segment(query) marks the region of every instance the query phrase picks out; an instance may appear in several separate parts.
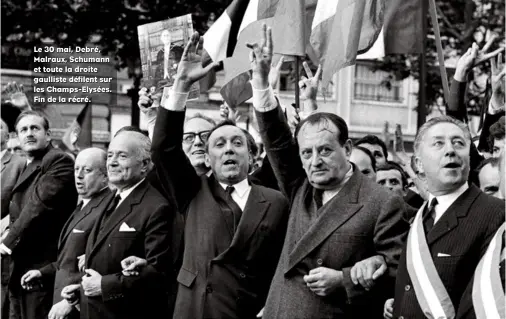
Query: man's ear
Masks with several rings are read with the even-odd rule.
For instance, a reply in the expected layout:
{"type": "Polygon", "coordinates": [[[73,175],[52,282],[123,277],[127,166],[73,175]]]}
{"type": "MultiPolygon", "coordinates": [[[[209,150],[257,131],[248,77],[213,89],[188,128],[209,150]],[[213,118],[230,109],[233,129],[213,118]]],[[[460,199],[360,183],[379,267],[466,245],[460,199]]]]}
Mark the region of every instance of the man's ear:
{"type": "Polygon", "coordinates": [[[51,129],[47,129],[49,130],[46,130],[46,141],[49,142],[51,141],[51,137],[52,133],[51,129]]]}
{"type": "Polygon", "coordinates": [[[205,155],[205,163],[206,167],[211,168],[211,163],[209,155],[206,152],[205,155]]]}
{"type": "Polygon", "coordinates": [[[417,156],[415,156],[414,159],[415,165],[417,169],[417,173],[422,175],[422,173],[424,177],[425,175],[425,171],[424,173],[423,165],[421,159],[417,156]]]}
{"type": "Polygon", "coordinates": [[[349,161],[353,147],[352,141],[349,139],[348,139],[343,146],[343,147],[345,151],[346,157],[349,161]]]}

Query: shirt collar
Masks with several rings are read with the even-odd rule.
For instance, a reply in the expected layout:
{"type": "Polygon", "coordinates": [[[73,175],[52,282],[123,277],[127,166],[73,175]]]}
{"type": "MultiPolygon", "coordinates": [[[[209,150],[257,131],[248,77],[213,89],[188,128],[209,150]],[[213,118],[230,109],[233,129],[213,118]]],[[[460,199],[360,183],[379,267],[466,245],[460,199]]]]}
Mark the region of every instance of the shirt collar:
{"type": "Polygon", "coordinates": [[[144,178],[141,180],[136,184],[129,188],[125,189],[121,191],[117,191],[116,194],[120,196],[123,201],[135,188],[145,180],[145,178],[144,178]]]}
{"type": "Polygon", "coordinates": [[[82,204],[83,202],[82,208],[84,208],[92,199],[103,191],[107,188],[109,187],[107,186],[105,186],[105,187],[99,190],[96,194],[89,198],[82,198],[82,204]]]}
{"type": "Polygon", "coordinates": [[[458,197],[464,193],[469,187],[467,182],[460,187],[458,189],[451,193],[439,196],[435,196],[431,194],[429,194],[429,201],[427,202],[431,203],[433,198],[437,198],[437,205],[438,209],[442,212],[446,211],[455,201],[458,197]]]}
{"type": "Polygon", "coordinates": [[[8,150],[9,149],[5,149],[1,151],[1,154],[0,158],[3,158],[7,152],[8,150]]]}
{"type": "Polygon", "coordinates": [[[85,207],[91,200],[91,198],[83,198],[82,200],[82,204],[83,204],[81,208],[81,209],[85,207]]]}
{"type": "MultiPolygon", "coordinates": [[[[238,196],[242,198],[251,186],[250,186],[247,178],[246,178],[240,182],[231,186],[235,187],[234,188],[238,196]]],[[[223,188],[225,190],[228,185],[220,182],[220,184],[223,188]]]]}
{"type": "Polygon", "coordinates": [[[334,197],[334,196],[338,194],[339,192],[352,176],[354,171],[354,166],[350,162],[350,168],[339,185],[334,189],[330,190],[325,190],[322,195],[322,200],[323,204],[324,204],[334,197]]]}

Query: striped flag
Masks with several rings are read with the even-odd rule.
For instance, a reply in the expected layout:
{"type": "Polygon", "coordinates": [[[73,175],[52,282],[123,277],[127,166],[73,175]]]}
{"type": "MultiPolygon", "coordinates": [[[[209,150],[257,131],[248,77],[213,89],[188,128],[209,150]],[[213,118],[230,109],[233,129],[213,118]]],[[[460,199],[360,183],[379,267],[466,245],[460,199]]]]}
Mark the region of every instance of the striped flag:
{"type": "Polygon", "coordinates": [[[92,109],[91,102],[88,102],[81,111],[76,118],[71,124],[64,134],[62,138],[62,143],[69,151],[74,152],[78,151],[85,148],[92,146],[92,109]]]}
{"type": "Polygon", "coordinates": [[[245,44],[249,42],[258,42],[261,38],[262,34],[261,27],[264,23],[271,27],[273,23],[273,17],[276,11],[278,0],[234,0],[220,17],[204,35],[204,49],[213,61],[223,61],[225,73],[224,83],[220,91],[224,99],[230,107],[235,107],[252,97],[252,90],[249,80],[250,61],[249,60],[249,50],[245,44]]]}
{"type": "Polygon", "coordinates": [[[383,27],[380,35],[377,40],[369,51],[357,57],[359,59],[378,59],[390,54],[401,54],[422,53],[424,36],[423,32],[422,23],[423,18],[421,0],[386,0],[385,5],[385,10],[383,27]]]}
{"type": "Polygon", "coordinates": [[[304,57],[306,53],[307,40],[306,31],[306,0],[280,0],[276,9],[272,29],[273,44],[275,45],[274,52],[279,54],[293,56],[300,56],[304,57]]]}
{"type": "MultiPolygon", "coordinates": [[[[277,4],[279,0],[234,0],[227,8],[224,12],[204,35],[204,48],[214,62],[218,62],[232,56],[236,49],[237,44],[244,47],[245,43],[241,41],[240,36],[243,31],[252,24],[261,20],[269,18],[274,15],[277,4]]],[[[258,39],[250,39],[255,42],[258,39]]]]}
{"type": "Polygon", "coordinates": [[[341,68],[354,64],[356,60],[357,54],[365,52],[371,48],[380,33],[383,23],[384,5],[383,0],[319,0],[316,6],[315,15],[312,24],[310,39],[309,41],[318,61],[322,65],[323,75],[322,83],[324,87],[330,82],[334,74],[341,68]]]}

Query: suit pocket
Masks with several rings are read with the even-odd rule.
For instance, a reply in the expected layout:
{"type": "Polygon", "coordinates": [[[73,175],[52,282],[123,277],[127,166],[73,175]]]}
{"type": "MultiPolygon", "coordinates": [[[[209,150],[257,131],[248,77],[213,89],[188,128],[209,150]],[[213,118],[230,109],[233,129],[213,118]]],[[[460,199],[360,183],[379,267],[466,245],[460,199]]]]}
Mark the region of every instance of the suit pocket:
{"type": "Polygon", "coordinates": [[[184,268],[181,268],[177,278],[177,281],[181,284],[190,289],[195,280],[197,276],[198,272],[196,273],[191,272],[188,270],[184,268]]]}

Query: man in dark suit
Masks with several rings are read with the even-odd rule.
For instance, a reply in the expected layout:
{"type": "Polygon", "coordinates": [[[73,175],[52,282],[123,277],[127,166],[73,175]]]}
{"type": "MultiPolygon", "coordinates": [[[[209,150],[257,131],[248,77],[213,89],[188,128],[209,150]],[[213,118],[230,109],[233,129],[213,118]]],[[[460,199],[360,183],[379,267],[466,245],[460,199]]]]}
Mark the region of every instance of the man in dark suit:
{"type": "Polygon", "coordinates": [[[74,307],[61,297],[62,289],[68,285],[80,283],[82,275],[78,267],[78,256],[85,255],[85,248],[88,237],[98,215],[100,205],[111,192],[108,187],[106,164],[106,152],[98,148],[88,148],[79,153],[75,162],[75,182],[77,191],[81,199],[74,212],[67,221],[60,235],[58,246],[58,260],[39,269],[29,271],[20,279],[25,288],[30,288],[33,282],[38,278],[50,277],[55,279],[53,298],[53,306],[49,314],[49,319],[64,318],[79,318],[78,314],[74,307]]]}
{"type": "MultiPolygon", "coordinates": [[[[26,159],[15,154],[10,153],[7,148],[7,142],[9,138],[9,133],[7,124],[1,119],[0,126],[0,132],[1,160],[0,164],[1,192],[1,206],[0,210],[2,219],[0,223],[0,237],[5,232],[9,224],[9,202],[10,204],[12,190],[19,176],[22,172],[26,164],[26,159]]],[[[7,255],[1,258],[1,301],[2,317],[8,318],[8,288],[10,259],[7,255]]]]}
{"type": "Polygon", "coordinates": [[[1,161],[0,165],[1,177],[1,215],[2,219],[8,214],[9,210],[10,196],[13,188],[26,163],[26,159],[14,154],[10,153],[7,148],[7,144],[9,137],[8,126],[2,119],[0,122],[0,139],[1,161]]]}
{"type": "Polygon", "coordinates": [[[261,46],[257,44],[249,45],[253,49],[251,54],[253,102],[258,120],[260,133],[265,144],[266,151],[281,189],[290,200],[291,208],[287,233],[280,259],[271,285],[264,312],[263,318],[371,318],[381,313],[383,296],[388,289],[393,289],[393,280],[407,226],[403,218],[404,204],[401,199],[363,175],[349,160],[352,148],[346,123],[338,115],[327,113],[313,113],[300,122],[295,133],[295,141],[269,84],[267,77],[272,58],[272,43],[271,32],[264,27],[264,37],[261,46]],[[380,278],[374,286],[369,285],[367,290],[353,282],[353,267],[364,260],[373,260],[373,271],[383,264],[383,257],[388,265],[388,274],[380,278]]]}
{"type": "Polygon", "coordinates": [[[75,207],[77,199],[76,191],[73,185],[73,160],[59,149],[52,148],[48,120],[42,115],[33,111],[25,111],[17,119],[16,128],[21,145],[27,156],[27,165],[12,190],[11,201],[9,206],[10,226],[0,245],[0,253],[11,257],[9,288],[10,318],[46,318],[51,307],[54,278],[46,278],[40,281],[30,290],[21,289],[21,276],[29,270],[39,268],[56,260],[58,237],[63,225],[70,215],[75,207]]]}
{"type": "Polygon", "coordinates": [[[178,68],[178,74],[167,104],[159,108],[153,140],[152,156],[159,176],[171,184],[175,190],[179,208],[184,210],[186,221],[182,267],[177,278],[179,286],[173,318],[254,318],[263,306],[282,245],[287,217],[287,202],[279,192],[249,183],[247,177],[252,158],[245,133],[232,122],[227,121],[213,128],[206,141],[205,161],[212,169],[212,176],[198,176],[182,148],[185,103],[192,84],[204,76],[213,66],[202,68],[196,49],[199,39],[198,34],[194,34],[187,47],[178,68]]]}
{"type": "Polygon", "coordinates": [[[174,79],[177,72],[177,65],[181,59],[183,53],[183,49],[179,46],[173,44],[171,34],[169,30],[163,30],[160,36],[161,41],[163,45],[162,49],[157,53],[157,57],[156,62],[158,65],[156,69],[155,76],[155,81],[159,82],[155,85],[158,87],[166,85],[171,85],[174,83],[174,79]]]}
{"type": "Polygon", "coordinates": [[[466,124],[447,116],[431,119],[419,129],[415,142],[415,160],[419,172],[425,176],[429,194],[429,205],[424,205],[417,214],[413,222],[408,239],[399,264],[394,300],[388,300],[385,308],[393,308],[393,318],[425,318],[429,316],[436,318],[442,316],[451,317],[460,310],[461,305],[460,301],[467,284],[473,275],[474,270],[488,246],[491,239],[505,219],[504,201],[485,194],[474,185],[468,186],[467,182],[470,169],[470,153],[471,137],[466,124]]]}
{"type": "Polygon", "coordinates": [[[105,199],[99,208],[100,213],[87,241],[85,257],[86,274],[82,279],[81,303],[81,318],[97,319],[106,318],[166,318],[171,315],[168,312],[168,278],[172,278],[174,271],[171,259],[171,220],[176,216],[175,209],[168,202],[145,178],[151,168],[150,150],[151,144],[148,137],[140,133],[125,131],[114,137],[109,147],[107,155],[107,167],[109,182],[116,191],[105,199]],[[131,255],[135,255],[147,260],[148,266],[136,277],[126,277],[122,274],[121,261],[131,255]]]}

